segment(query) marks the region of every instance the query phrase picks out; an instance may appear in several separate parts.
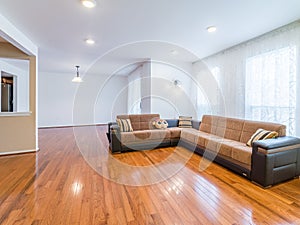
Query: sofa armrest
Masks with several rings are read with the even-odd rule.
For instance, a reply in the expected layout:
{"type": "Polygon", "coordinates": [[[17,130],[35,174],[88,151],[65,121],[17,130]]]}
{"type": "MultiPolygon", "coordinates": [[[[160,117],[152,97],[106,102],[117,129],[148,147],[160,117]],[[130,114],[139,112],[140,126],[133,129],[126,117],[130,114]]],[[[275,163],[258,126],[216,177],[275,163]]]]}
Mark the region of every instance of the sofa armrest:
{"type": "Polygon", "coordinates": [[[253,143],[251,161],[251,180],[265,187],[271,186],[286,180],[291,179],[300,175],[300,139],[295,137],[284,136],[286,137],[279,137],[274,139],[270,139],[257,141],[253,143]]]}
{"type": "Polygon", "coordinates": [[[117,125],[117,122],[109,122],[108,125],[108,133],[110,133],[111,126],[113,125],[117,125]]]}
{"type": "Polygon", "coordinates": [[[110,135],[111,131],[111,126],[113,125],[117,125],[117,123],[115,122],[109,122],[108,125],[108,130],[106,134],[110,144],[111,140],[110,135]]]}
{"type": "Polygon", "coordinates": [[[296,137],[288,136],[283,136],[285,137],[280,137],[272,139],[260,140],[253,143],[253,152],[258,152],[266,154],[270,154],[274,153],[281,152],[293,149],[298,148],[300,147],[300,139],[296,137]]]}
{"type": "Polygon", "coordinates": [[[177,119],[165,119],[168,123],[168,127],[178,127],[179,120],[177,119]]]}
{"type": "Polygon", "coordinates": [[[120,128],[118,124],[112,124],[110,127],[110,133],[120,133],[120,128]]]}
{"type": "MultiPolygon", "coordinates": [[[[166,120],[168,123],[168,127],[178,127],[179,125],[179,119],[166,119],[166,120]]],[[[199,130],[200,125],[201,121],[197,120],[192,120],[191,123],[192,121],[192,126],[194,129],[199,130]]]]}
{"type": "Polygon", "coordinates": [[[123,151],[122,150],[121,143],[121,136],[120,127],[116,124],[114,124],[110,126],[110,145],[112,153],[119,152],[123,151]]]}
{"type": "Polygon", "coordinates": [[[201,122],[202,121],[196,120],[192,120],[192,127],[197,130],[199,130],[199,129],[201,122]]]}

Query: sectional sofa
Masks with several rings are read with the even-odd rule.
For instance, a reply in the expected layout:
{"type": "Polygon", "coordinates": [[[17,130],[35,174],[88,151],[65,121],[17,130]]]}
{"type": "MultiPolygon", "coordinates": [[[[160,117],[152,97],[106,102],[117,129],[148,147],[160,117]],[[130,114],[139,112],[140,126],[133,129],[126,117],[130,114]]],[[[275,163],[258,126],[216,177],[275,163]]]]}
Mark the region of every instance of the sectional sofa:
{"type": "Polygon", "coordinates": [[[115,123],[109,123],[108,136],[112,153],[136,150],[150,149],[177,145],[182,146],[222,165],[258,184],[264,187],[268,187],[300,175],[300,139],[295,137],[286,136],[285,125],[273,123],[254,121],[210,115],[204,115],[201,121],[192,121],[192,128],[178,128],[179,121],[175,119],[167,120],[169,125],[167,129],[155,129],[152,122],[160,118],[160,114],[142,114],[140,115],[119,115],[116,119],[129,119],[133,128],[133,132],[120,132],[120,127],[115,123]],[[251,137],[259,128],[278,132],[278,138],[257,141],[253,143],[252,147],[245,145],[251,137]]]}

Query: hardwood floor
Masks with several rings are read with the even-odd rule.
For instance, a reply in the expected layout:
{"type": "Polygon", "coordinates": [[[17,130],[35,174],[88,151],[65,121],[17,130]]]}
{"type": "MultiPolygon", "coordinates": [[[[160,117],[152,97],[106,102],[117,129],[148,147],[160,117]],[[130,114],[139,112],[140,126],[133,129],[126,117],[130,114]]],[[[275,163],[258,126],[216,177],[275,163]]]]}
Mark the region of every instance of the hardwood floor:
{"type": "Polygon", "coordinates": [[[199,163],[207,162],[201,157],[182,148],[165,148],[153,150],[118,154],[112,156],[107,152],[108,144],[105,136],[106,126],[96,127],[101,144],[91,140],[95,127],[77,127],[75,133],[80,146],[88,146],[88,150],[80,152],[76,143],[72,128],[46,129],[39,130],[39,141],[40,151],[36,154],[29,154],[0,157],[0,224],[65,224],[203,224],[300,224],[300,179],[295,179],[265,190],[253,184],[247,180],[212,162],[205,171],[199,171],[199,163]],[[160,168],[153,174],[154,168],[160,168]],[[147,185],[139,186],[139,182],[147,185]],[[161,179],[170,176],[167,180],[161,179]],[[122,183],[131,183],[128,186],[122,183]]]}

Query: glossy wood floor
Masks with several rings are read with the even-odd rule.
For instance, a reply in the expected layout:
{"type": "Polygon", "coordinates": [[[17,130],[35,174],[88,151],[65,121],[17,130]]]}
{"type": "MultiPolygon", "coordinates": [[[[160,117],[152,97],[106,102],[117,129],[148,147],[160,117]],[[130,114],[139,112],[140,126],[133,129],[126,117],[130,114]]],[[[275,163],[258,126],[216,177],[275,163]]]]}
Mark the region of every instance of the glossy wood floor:
{"type": "MultiPolygon", "coordinates": [[[[202,158],[197,155],[192,155],[185,166],[173,176],[167,180],[144,186],[133,186],[121,184],[107,179],[100,175],[96,168],[91,168],[89,163],[84,160],[76,144],[72,128],[60,128],[58,129],[41,129],[39,141],[40,151],[36,154],[29,154],[0,157],[0,224],[47,224],[51,225],[62,224],[193,224],[300,224],[300,180],[296,179],[265,190],[253,184],[247,180],[213,163],[204,171],[199,171],[199,163],[202,158]]],[[[185,156],[190,152],[182,148],[165,148],[156,150],[126,153],[114,155],[114,159],[127,165],[142,166],[156,165],[163,161],[170,163],[166,160],[170,155],[185,156]]],[[[105,134],[106,127],[97,127],[98,134],[104,145],[100,147],[93,143],[95,155],[99,155],[103,158],[94,160],[104,162],[109,156],[105,134]]],[[[127,175],[133,179],[138,179],[138,171],[127,175]]],[[[81,126],[80,130],[85,133],[93,128],[81,126]]],[[[124,175],[125,171],[113,167],[114,172],[124,175]]],[[[112,168],[103,168],[108,162],[102,164],[102,170],[111,170],[112,168]]],[[[90,144],[88,139],[86,145],[90,144]]]]}

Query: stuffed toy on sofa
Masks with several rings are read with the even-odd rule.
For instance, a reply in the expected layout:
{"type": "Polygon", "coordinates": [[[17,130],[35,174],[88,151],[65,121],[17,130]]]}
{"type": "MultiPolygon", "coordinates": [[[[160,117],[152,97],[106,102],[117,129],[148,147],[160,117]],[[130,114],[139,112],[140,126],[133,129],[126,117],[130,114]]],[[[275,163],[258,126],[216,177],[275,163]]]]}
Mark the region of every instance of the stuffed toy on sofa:
{"type": "Polygon", "coordinates": [[[166,129],[168,126],[168,124],[166,120],[160,119],[159,120],[153,121],[153,126],[158,129],[166,129]]]}

